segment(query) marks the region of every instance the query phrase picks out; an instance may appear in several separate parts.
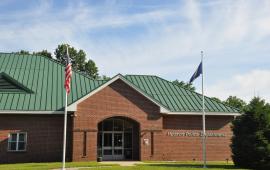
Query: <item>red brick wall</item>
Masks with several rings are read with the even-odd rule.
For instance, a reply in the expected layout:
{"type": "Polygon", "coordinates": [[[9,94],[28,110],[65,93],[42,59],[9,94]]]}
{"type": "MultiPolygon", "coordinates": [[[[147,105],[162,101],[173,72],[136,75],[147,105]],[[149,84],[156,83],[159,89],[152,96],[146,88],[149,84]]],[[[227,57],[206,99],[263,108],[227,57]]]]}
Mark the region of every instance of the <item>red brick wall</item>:
{"type": "MultiPolygon", "coordinates": [[[[123,116],[128,117],[134,120],[140,124],[140,130],[143,131],[151,129],[156,130],[162,130],[162,117],[159,111],[159,107],[154,104],[136,91],[131,88],[119,79],[117,81],[106,87],[97,93],[80,103],[77,107],[77,112],[75,112],[74,122],[73,157],[73,161],[96,160],[97,148],[97,126],[99,122],[107,118],[117,116],[123,116]],[[83,153],[83,140],[82,136],[85,130],[89,136],[87,143],[87,154],[84,158],[83,153]]],[[[148,152],[147,148],[142,144],[141,149],[141,153],[148,152]]],[[[146,159],[146,154],[142,154],[140,159],[146,159]]],[[[142,132],[143,135],[146,132],[142,132]]]]}
{"type": "MultiPolygon", "coordinates": [[[[153,159],[158,160],[202,160],[202,141],[201,137],[187,136],[172,136],[168,135],[168,132],[196,132],[200,133],[202,128],[202,121],[201,116],[182,116],[177,115],[173,116],[163,116],[163,131],[160,133],[156,133],[154,143],[155,153],[153,159]]],[[[206,145],[207,151],[207,160],[212,161],[224,161],[227,159],[231,160],[231,156],[230,145],[232,133],[230,129],[230,123],[233,118],[232,116],[206,116],[206,133],[224,134],[226,137],[207,137],[206,145]]]]}
{"type": "MultiPolygon", "coordinates": [[[[117,81],[106,87],[97,93],[80,103],[77,108],[74,119],[73,146],[73,161],[77,161],[96,160],[97,147],[97,126],[99,122],[107,118],[117,116],[123,116],[128,117],[140,123],[140,160],[202,160],[201,145],[201,137],[195,137],[168,136],[167,132],[200,132],[201,128],[201,116],[163,116],[159,112],[159,107],[120,80],[117,81]],[[86,131],[88,136],[87,147],[87,155],[83,158],[83,132],[86,131]],[[148,139],[150,145],[145,145],[144,140],[148,139]]],[[[233,117],[229,116],[206,116],[207,132],[223,133],[226,137],[207,137],[207,160],[223,160],[230,159],[230,139],[232,134],[230,128],[230,122],[233,117]]]]}
{"type": "MultiPolygon", "coordinates": [[[[63,124],[63,115],[0,115],[0,163],[28,162],[39,162],[62,161],[63,124]],[[27,150],[24,152],[7,152],[8,142],[8,134],[11,132],[27,132],[27,150]]],[[[68,133],[68,145],[70,146],[71,139],[70,132],[70,128],[69,127],[68,133]]],[[[68,160],[70,160],[71,150],[69,146],[67,153],[68,160]]],[[[72,127],[70,118],[69,116],[68,123],[69,121],[69,126],[72,127]]]]}

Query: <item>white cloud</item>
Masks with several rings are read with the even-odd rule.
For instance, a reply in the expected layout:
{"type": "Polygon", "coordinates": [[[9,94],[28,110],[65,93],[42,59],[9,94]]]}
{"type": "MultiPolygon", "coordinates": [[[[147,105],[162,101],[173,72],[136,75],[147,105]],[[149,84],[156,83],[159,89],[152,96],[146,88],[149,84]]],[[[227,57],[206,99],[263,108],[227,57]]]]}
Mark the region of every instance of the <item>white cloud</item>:
{"type": "Polygon", "coordinates": [[[270,87],[269,89],[270,81],[270,70],[253,70],[244,74],[239,74],[232,77],[228,79],[219,81],[216,83],[207,87],[206,91],[209,96],[214,96],[219,97],[224,100],[225,99],[227,99],[230,95],[239,97],[245,100],[246,101],[250,101],[254,96],[258,96],[261,97],[269,102],[270,102],[270,87]]]}

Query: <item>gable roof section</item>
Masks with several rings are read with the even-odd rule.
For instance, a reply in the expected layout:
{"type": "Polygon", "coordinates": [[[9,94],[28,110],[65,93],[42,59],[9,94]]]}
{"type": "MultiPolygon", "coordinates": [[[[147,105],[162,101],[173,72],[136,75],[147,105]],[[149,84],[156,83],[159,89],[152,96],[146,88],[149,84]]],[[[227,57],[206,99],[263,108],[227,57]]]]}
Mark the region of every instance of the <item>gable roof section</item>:
{"type": "MultiPolygon", "coordinates": [[[[23,111],[50,111],[54,112],[56,111],[63,110],[64,102],[65,91],[63,87],[64,77],[64,66],[60,64],[55,61],[42,56],[32,55],[24,55],[9,53],[0,53],[0,72],[5,72],[11,78],[32,90],[35,93],[8,93],[0,92],[0,111],[6,110],[23,111]]],[[[87,94],[105,82],[106,81],[98,81],[84,75],[75,71],[73,71],[71,86],[72,91],[68,97],[68,102],[69,104],[73,103],[83,96],[87,94]]]]}
{"type": "Polygon", "coordinates": [[[76,110],[77,104],[78,104],[84,100],[98,92],[104,88],[108,86],[117,80],[121,80],[127,84],[132,88],[134,89],[149,100],[156,104],[156,105],[160,106],[160,110],[164,112],[169,112],[169,110],[158,101],[153,98],[148,94],[143,91],[139,88],[126,79],[125,77],[120,74],[119,74],[115,76],[108,81],[92,91],[88,94],[84,96],[72,104],[68,107],[68,110],[76,110]]]}
{"type": "MultiPolygon", "coordinates": [[[[170,110],[170,112],[175,114],[180,112],[185,113],[192,113],[201,112],[202,104],[202,95],[198,93],[189,90],[174,84],[171,82],[156,76],[142,75],[126,75],[125,78],[157,101],[170,110]]],[[[205,112],[220,113],[239,113],[239,110],[229,106],[225,105],[224,104],[205,96],[205,112]]]]}
{"type": "MultiPolygon", "coordinates": [[[[23,113],[30,111],[37,113],[47,112],[50,113],[62,112],[64,104],[65,91],[63,87],[64,77],[64,66],[55,61],[42,56],[32,55],[27,55],[0,53],[0,73],[4,72],[15,81],[20,82],[25,87],[27,87],[33,91],[33,93],[2,93],[0,90],[0,112],[11,111],[19,111],[23,113]]],[[[71,92],[68,98],[69,109],[73,111],[78,103],[102,89],[118,79],[123,81],[160,107],[162,113],[173,114],[196,114],[201,112],[201,95],[173,84],[173,83],[156,76],[136,75],[129,75],[123,76],[120,74],[107,81],[99,80],[95,80],[79,72],[73,71],[71,83],[71,92]]],[[[239,114],[239,110],[225,105],[207,97],[205,97],[206,112],[217,115],[235,113],[239,114]]]]}
{"type": "Polygon", "coordinates": [[[32,93],[32,91],[20,83],[13,79],[5,73],[3,72],[1,73],[0,74],[0,92],[5,93],[32,93]]]}

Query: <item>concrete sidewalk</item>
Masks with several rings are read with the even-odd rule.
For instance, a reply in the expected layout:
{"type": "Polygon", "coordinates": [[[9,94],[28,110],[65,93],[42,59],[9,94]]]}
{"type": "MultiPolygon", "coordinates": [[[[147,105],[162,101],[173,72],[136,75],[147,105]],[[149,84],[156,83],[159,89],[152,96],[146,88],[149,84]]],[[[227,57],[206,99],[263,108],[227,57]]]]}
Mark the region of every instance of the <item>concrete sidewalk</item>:
{"type": "Polygon", "coordinates": [[[135,164],[143,164],[143,162],[139,161],[103,161],[99,163],[106,165],[107,164],[119,164],[121,166],[135,166],[135,164]]]}
{"type": "MultiPolygon", "coordinates": [[[[65,168],[65,170],[76,170],[85,169],[88,168],[86,169],[99,168],[104,168],[108,167],[109,168],[113,166],[91,166],[93,167],[89,166],[91,167],[77,167],[65,168]]],[[[58,168],[56,169],[50,169],[53,170],[62,170],[62,168],[58,168]]]]}

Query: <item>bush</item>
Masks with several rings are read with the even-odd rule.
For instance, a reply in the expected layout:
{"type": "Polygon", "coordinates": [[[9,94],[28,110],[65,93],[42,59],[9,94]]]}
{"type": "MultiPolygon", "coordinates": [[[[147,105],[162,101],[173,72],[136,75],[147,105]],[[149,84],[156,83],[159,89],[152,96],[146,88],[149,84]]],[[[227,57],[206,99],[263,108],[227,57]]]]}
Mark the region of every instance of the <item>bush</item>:
{"type": "Polygon", "coordinates": [[[233,135],[231,147],[232,151],[232,158],[235,165],[242,168],[261,169],[270,169],[270,105],[265,103],[265,101],[257,97],[252,99],[250,103],[245,107],[244,111],[245,113],[234,120],[232,125],[233,135]]]}

